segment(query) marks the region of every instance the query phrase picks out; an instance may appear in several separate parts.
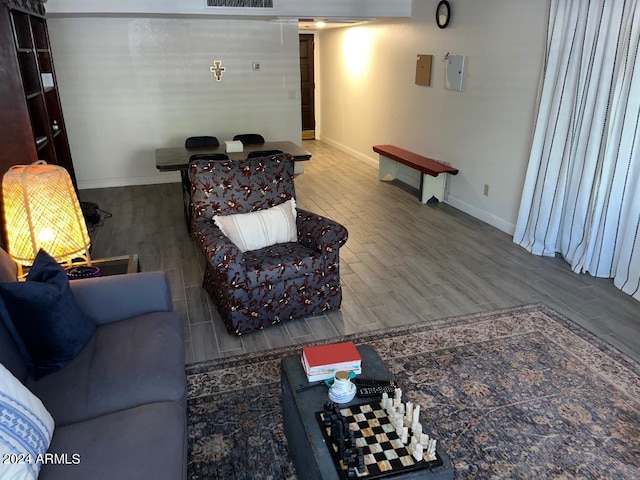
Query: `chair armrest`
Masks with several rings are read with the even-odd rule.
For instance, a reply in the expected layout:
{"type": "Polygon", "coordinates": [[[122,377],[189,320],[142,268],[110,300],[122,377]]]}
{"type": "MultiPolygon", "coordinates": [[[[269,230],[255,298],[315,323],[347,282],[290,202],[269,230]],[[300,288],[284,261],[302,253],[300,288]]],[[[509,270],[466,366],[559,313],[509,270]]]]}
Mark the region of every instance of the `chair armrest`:
{"type": "Polygon", "coordinates": [[[346,228],[337,222],[322,216],[307,211],[302,209],[297,209],[297,216],[298,240],[301,243],[325,254],[336,251],[346,243],[348,236],[348,232],[346,228]]]}
{"type": "Polygon", "coordinates": [[[193,238],[201,247],[201,249],[207,260],[216,270],[223,271],[229,285],[238,284],[246,282],[246,277],[245,260],[243,252],[230,240],[226,237],[213,221],[202,218],[198,218],[193,221],[193,238]]]}
{"type": "Polygon", "coordinates": [[[171,291],[165,272],[144,272],[84,279],[71,280],[70,285],[74,296],[81,310],[93,319],[99,324],[110,323],[146,313],[162,311],[172,311],[171,291]]]}

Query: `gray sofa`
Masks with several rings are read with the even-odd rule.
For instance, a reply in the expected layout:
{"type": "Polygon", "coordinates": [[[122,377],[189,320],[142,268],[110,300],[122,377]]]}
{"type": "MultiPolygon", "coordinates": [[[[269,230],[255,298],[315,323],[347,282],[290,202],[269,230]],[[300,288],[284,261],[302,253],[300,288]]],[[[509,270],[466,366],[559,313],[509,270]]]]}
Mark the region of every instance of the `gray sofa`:
{"type": "MultiPolygon", "coordinates": [[[[150,272],[71,281],[71,287],[77,303],[98,325],[95,333],[73,361],[61,369],[37,381],[31,378],[9,332],[0,320],[0,362],[39,398],[55,420],[55,428],[49,453],[65,454],[69,464],[44,464],[38,478],[42,480],[56,479],[73,480],[186,479],[186,382],[184,358],[184,333],[182,320],[173,313],[169,287],[164,272],[150,272]]],[[[0,282],[16,281],[16,267],[6,253],[0,249],[0,282]]]]}

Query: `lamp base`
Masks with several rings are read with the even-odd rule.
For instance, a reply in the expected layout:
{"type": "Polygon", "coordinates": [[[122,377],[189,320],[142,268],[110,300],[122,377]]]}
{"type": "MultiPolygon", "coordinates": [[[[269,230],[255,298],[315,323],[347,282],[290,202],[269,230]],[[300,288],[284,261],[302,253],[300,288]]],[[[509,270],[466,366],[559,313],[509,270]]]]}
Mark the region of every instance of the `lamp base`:
{"type": "Polygon", "coordinates": [[[77,279],[99,277],[101,276],[100,268],[96,266],[80,265],[82,266],[78,266],[66,267],[65,270],[67,276],[70,280],[77,279]]]}

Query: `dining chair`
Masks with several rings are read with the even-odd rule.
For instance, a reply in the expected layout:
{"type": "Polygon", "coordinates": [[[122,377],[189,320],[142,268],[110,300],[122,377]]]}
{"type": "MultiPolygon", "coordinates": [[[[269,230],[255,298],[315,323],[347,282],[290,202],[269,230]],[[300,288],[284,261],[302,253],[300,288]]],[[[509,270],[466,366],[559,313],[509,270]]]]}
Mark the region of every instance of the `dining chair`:
{"type": "Polygon", "coordinates": [[[247,157],[248,159],[253,158],[260,157],[264,157],[276,155],[283,153],[281,150],[256,150],[258,151],[253,151],[248,153],[247,157]]]}
{"type": "Polygon", "coordinates": [[[216,136],[194,136],[192,137],[188,137],[185,141],[185,148],[190,149],[198,148],[217,147],[219,146],[219,142],[216,136]]]}
{"type": "Polygon", "coordinates": [[[239,134],[234,136],[233,139],[235,141],[241,141],[243,145],[245,145],[265,143],[265,140],[263,136],[259,134],[252,133],[250,134],[239,134]]]}

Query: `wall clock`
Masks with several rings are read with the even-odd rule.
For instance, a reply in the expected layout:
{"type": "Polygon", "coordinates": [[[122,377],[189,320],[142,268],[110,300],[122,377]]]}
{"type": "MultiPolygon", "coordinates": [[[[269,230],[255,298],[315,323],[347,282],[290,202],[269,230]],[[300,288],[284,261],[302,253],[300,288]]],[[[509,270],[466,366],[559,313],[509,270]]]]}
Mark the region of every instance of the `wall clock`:
{"type": "Polygon", "coordinates": [[[438,4],[436,10],[436,21],[439,28],[443,29],[447,27],[450,20],[451,10],[449,2],[446,0],[441,0],[438,4]]]}

